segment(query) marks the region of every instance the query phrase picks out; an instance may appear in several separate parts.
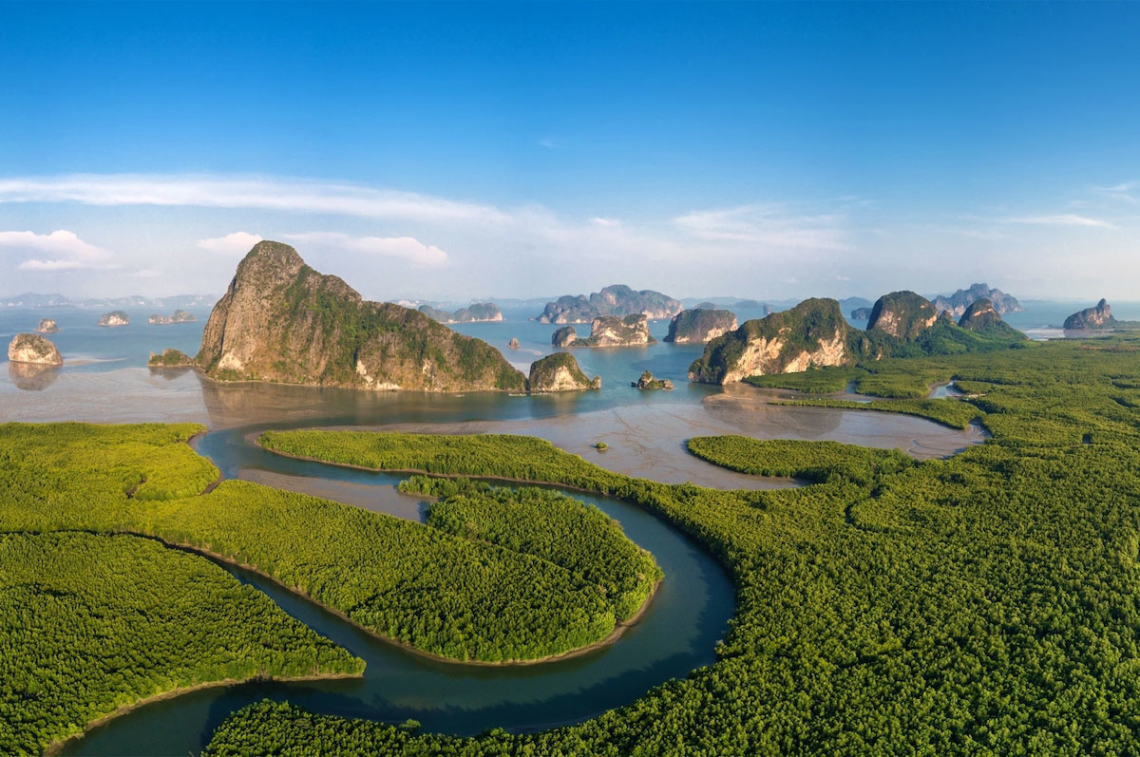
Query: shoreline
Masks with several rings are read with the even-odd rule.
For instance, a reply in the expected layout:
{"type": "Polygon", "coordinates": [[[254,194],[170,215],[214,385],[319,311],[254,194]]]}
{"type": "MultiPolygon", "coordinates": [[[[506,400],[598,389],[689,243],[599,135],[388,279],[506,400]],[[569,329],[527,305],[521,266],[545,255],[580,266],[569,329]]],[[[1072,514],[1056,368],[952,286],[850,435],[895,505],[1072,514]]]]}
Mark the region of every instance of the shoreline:
{"type": "Polygon", "coordinates": [[[73,741],[81,740],[98,727],[137,709],[156,702],[174,698],[197,691],[213,688],[236,686],[257,682],[293,682],[316,681],[362,678],[362,674],[342,673],[317,674],[302,676],[267,676],[257,675],[244,679],[227,678],[215,681],[203,682],[189,686],[182,686],[141,699],[133,703],[120,706],[115,710],[85,724],[82,730],[64,738],[53,741],[47,745],[42,753],[43,757],[53,757],[66,745],[73,741]]]}

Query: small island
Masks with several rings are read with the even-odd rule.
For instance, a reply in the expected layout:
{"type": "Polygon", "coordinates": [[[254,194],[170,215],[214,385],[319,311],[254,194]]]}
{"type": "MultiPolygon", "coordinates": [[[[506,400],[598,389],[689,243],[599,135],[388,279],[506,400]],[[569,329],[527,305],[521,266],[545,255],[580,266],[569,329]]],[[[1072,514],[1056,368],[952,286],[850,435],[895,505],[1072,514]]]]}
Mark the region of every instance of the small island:
{"type": "Polygon", "coordinates": [[[41,319],[37,328],[37,332],[42,334],[49,333],[57,333],[59,330],[57,323],[54,319],[44,318],[41,319]]]}
{"type": "Polygon", "coordinates": [[[102,315],[99,320],[98,325],[105,327],[116,327],[125,326],[130,324],[130,318],[128,314],[120,310],[116,310],[102,315]]]}
{"type": "Polygon", "coordinates": [[[420,306],[418,311],[439,322],[446,324],[484,322],[500,322],[504,320],[501,310],[495,303],[487,302],[483,303],[477,303],[453,312],[437,309],[427,305],[420,306]]]}
{"type": "Polygon", "coordinates": [[[655,379],[652,373],[646,369],[636,382],[631,382],[631,386],[639,390],[670,390],[674,389],[674,385],[672,381],[668,379],[655,379]]]}
{"type": "Polygon", "coordinates": [[[158,314],[154,314],[149,317],[149,323],[155,325],[166,325],[178,323],[188,323],[196,321],[196,317],[192,314],[178,308],[171,316],[165,316],[158,314]]]}
{"type": "Polygon", "coordinates": [[[861,307],[853,309],[850,313],[851,320],[862,321],[866,321],[870,319],[871,315],[871,307],[861,307]]]}
{"type": "Polygon", "coordinates": [[[1117,323],[1106,300],[1102,298],[1095,307],[1085,309],[1068,316],[1064,322],[1063,327],[1066,331],[1072,330],[1076,331],[1087,330],[1105,330],[1112,329],[1117,323]]]}
{"type": "Polygon", "coordinates": [[[148,362],[148,367],[153,368],[176,368],[193,367],[195,363],[194,359],[179,350],[173,348],[169,348],[160,353],[151,353],[148,362]]]}
{"type": "Polygon", "coordinates": [[[562,296],[556,301],[547,303],[542,314],[538,318],[538,322],[558,324],[588,323],[601,316],[624,316],[640,314],[652,319],[670,318],[682,310],[681,302],[659,292],[648,290],[636,291],[625,285],[612,285],[590,295],[562,296]]]}
{"type": "Polygon", "coordinates": [[[595,318],[591,326],[591,335],[587,338],[579,338],[575,329],[570,326],[563,327],[555,331],[552,337],[552,346],[557,347],[609,347],[642,346],[656,344],[656,339],[650,335],[646,315],[635,314],[623,317],[605,316],[595,318]]]}
{"type": "Polygon", "coordinates": [[[508,348],[514,350],[519,349],[520,345],[519,341],[516,337],[512,337],[508,343],[508,348]]]}
{"type": "Polygon", "coordinates": [[[736,315],[727,310],[714,308],[706,309],[700,307],[683,311],[673,318],[670,323],[668,335],[664,338],[664,342],[677,343],[704,343],[736,329],[738,325],[736,315]]]}
{"type": "Polygon", "coordinates": [[[582,372],[574,356],[566,352],[556,352],[533,363],[530,369],[528,386],[531,393],[549,393],[569,391],[594,390],[601,388],[601,377],[596,377],[591,380],[582,372]]]}
{"type": "Polygon", "coordinates": [[[8,360],[13,363],[31,364],[42,366],[61,366],[63,362],[61,355],[55,345],[49,340],[37,334],[24,333],[15,335],[8,348],[8,360]]]}

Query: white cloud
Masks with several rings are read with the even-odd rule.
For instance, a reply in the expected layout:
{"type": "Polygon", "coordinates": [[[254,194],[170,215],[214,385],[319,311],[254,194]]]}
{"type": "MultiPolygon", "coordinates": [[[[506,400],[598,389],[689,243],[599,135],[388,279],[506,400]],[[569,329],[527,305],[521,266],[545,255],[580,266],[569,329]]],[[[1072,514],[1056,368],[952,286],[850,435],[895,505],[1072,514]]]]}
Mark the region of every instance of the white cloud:
{"type": "Polygon", "coordinates": [[[29,231],[0,231],[0,247],[26,251],[43,253],[54,256],[50,258],[30,258],[17,265],[18,270],[32,272],[54,272],[89,268],[107,268],[106,259],[109,253],[84,241],[73,232],[57,229],[49,234],[39,234],[29,231]]]}
{"type": "Polygon", "coordinates": [[[622,225],[621,221],[619,219],[603,217],[593,217],[590,222],[595,226],[609,228],[618,227],[622,225]]]}
{"type": "Polygon", "coordinates": [[[412,237],[383,237],[367,236],[355,237],[337,232],[310,232],[306,233],[282,235],[287,240],[303,244],[308,243],[317,246],[353,252],[400,258],[418,265],[433,267],[445,265],[448,261],[448,254],[437,247],[425,244],[412,237]]]}
{"type": "Polygon", "coordinates": [[[999,219],[1001,223],[1063,227],[1081,227],[1116,228],[1112,223],[1102,220],[1075,214],[1055,214],[1053,215],[1041,215],[1010,217],[999,219]]]}
{"type": "Polygon", "coordinates": [[[250,178],[188,175],[81,174],[57,177],[20,177],[0,179],[0,203],[75,203],[100,206],[124,206],[143,205],[257,209],[322,214],[335,214],[369,218],[390,218],[439,223],[468,223],[503,224],[511,222],[511,215],[491,206],[351,184],[271,177],[250,178]]]}
{"type": "Polygon", "coordinates": [[[202,239],[197,242],[198,247],[217,253],[237,255],[247,253],[254,245],[263,240],[261,236],[242,231],[237,231],[221,237],[202,239]]]}
{"type": "Polygon", "coordinates": [[[753,204],[727,208],[694,211],[671,220],[674,226],[698,238],[715,241],[748,243],[783,249],[809,249],[839,251],[850,249],[844,241],[844,216],[837,214],[806,215],[794,213],[784,203],[753,204]]]}

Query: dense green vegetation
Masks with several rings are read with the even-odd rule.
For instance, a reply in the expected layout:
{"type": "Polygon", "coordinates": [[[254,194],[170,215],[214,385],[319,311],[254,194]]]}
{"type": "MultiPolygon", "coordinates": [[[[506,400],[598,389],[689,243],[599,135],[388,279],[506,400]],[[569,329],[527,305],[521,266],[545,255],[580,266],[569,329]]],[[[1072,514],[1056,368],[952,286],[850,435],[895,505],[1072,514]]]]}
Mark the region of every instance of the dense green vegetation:
{"type": "Polygon", "coordinates": [[[926,378],[955,379],[985,416],[994,438],[945,461],[914,462],[840,445],[742,440],[698,441],[708,455],[739,468],[810,475],[821,483],[793,490],[728,492],[631,480],[596,468],[539,442],[508,437],[448,438],[302,434],[275,440],[348,462],[559,481],[627,497],[680,524],[723,560],[737,583],[737,613],[714,664],[589,722],[538,734],[492,733],[472,739],[410,734],[393,726],[310,714],[287,704],[261,704],[236,713],[216,732],[209,751],[215,755],[340,753],[345,754],[952,754],[1125,755],[1140,752],[1140,603],[1137,592],[1140,530],[1140,341],[1116,339],[910,361],[884,361],[883,377],[900,380],[908,366],[926,378]]]}
{"type": "Polygon", "coordinates": [[[627,620],[639,611],[662,574],[651,556],[624,537],[619,524],[595,507],[586,506],[574,499],[550,490],[528,487],[513,490],[464,479],[455,480],[415,476],[401,483],[400,490],[440,497],[428,510],[427,524],[440,530],[469,540],[484,541],[518,553],[530,555],[566,569],[585,587],[597,588],[619,621],[627,620]]]}
{"type": "Polygon", "coordinates": [[[609,575],[605,564],[595,568],[591,582],[583,582],[581,572],[527,553],[464,538],[393,517],[242,481],[226,481],[202,496],[219,475],[215,467],[182,442],[198,430],[198,426],[118,426],[9,424],[0,426],[0,531],[45,531],[67,529],[142,534],[205,551],[254,568],[336,610],[375,633],[449,659],[493,662],[530,660],[563,653],[603,640],[628,613],[628,598],[648,595],[647,587],[630,585],[625,575],[609,575]],[[600,584],[615,587],[608,596],[597,589],[600,584]]]}
{"type": "Polygon", "coordinates": [[[184,688],[230,680],[361,673],[365,664],[284,613],[264,594],[241,583],[211,562],[139,537],[70,533],[0,533],[0,725],[0,754],[37,754],[50,744],[81,732],[86,724],[145,699],[184,688]]]}

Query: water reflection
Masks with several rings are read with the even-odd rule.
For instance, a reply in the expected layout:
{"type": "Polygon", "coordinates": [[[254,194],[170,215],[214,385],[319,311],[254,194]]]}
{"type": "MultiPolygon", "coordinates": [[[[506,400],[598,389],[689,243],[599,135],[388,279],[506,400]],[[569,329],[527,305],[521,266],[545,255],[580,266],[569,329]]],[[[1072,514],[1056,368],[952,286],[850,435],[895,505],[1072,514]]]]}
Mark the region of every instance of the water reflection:
{"type": "Polygon", "coordinates": [[[60,370],[58,366],[53,366],[16,362],[8,362],[8,369],[9,378],[18,389],[25,391],[43,391],[55,383],[58,378],[60,370]]]}

